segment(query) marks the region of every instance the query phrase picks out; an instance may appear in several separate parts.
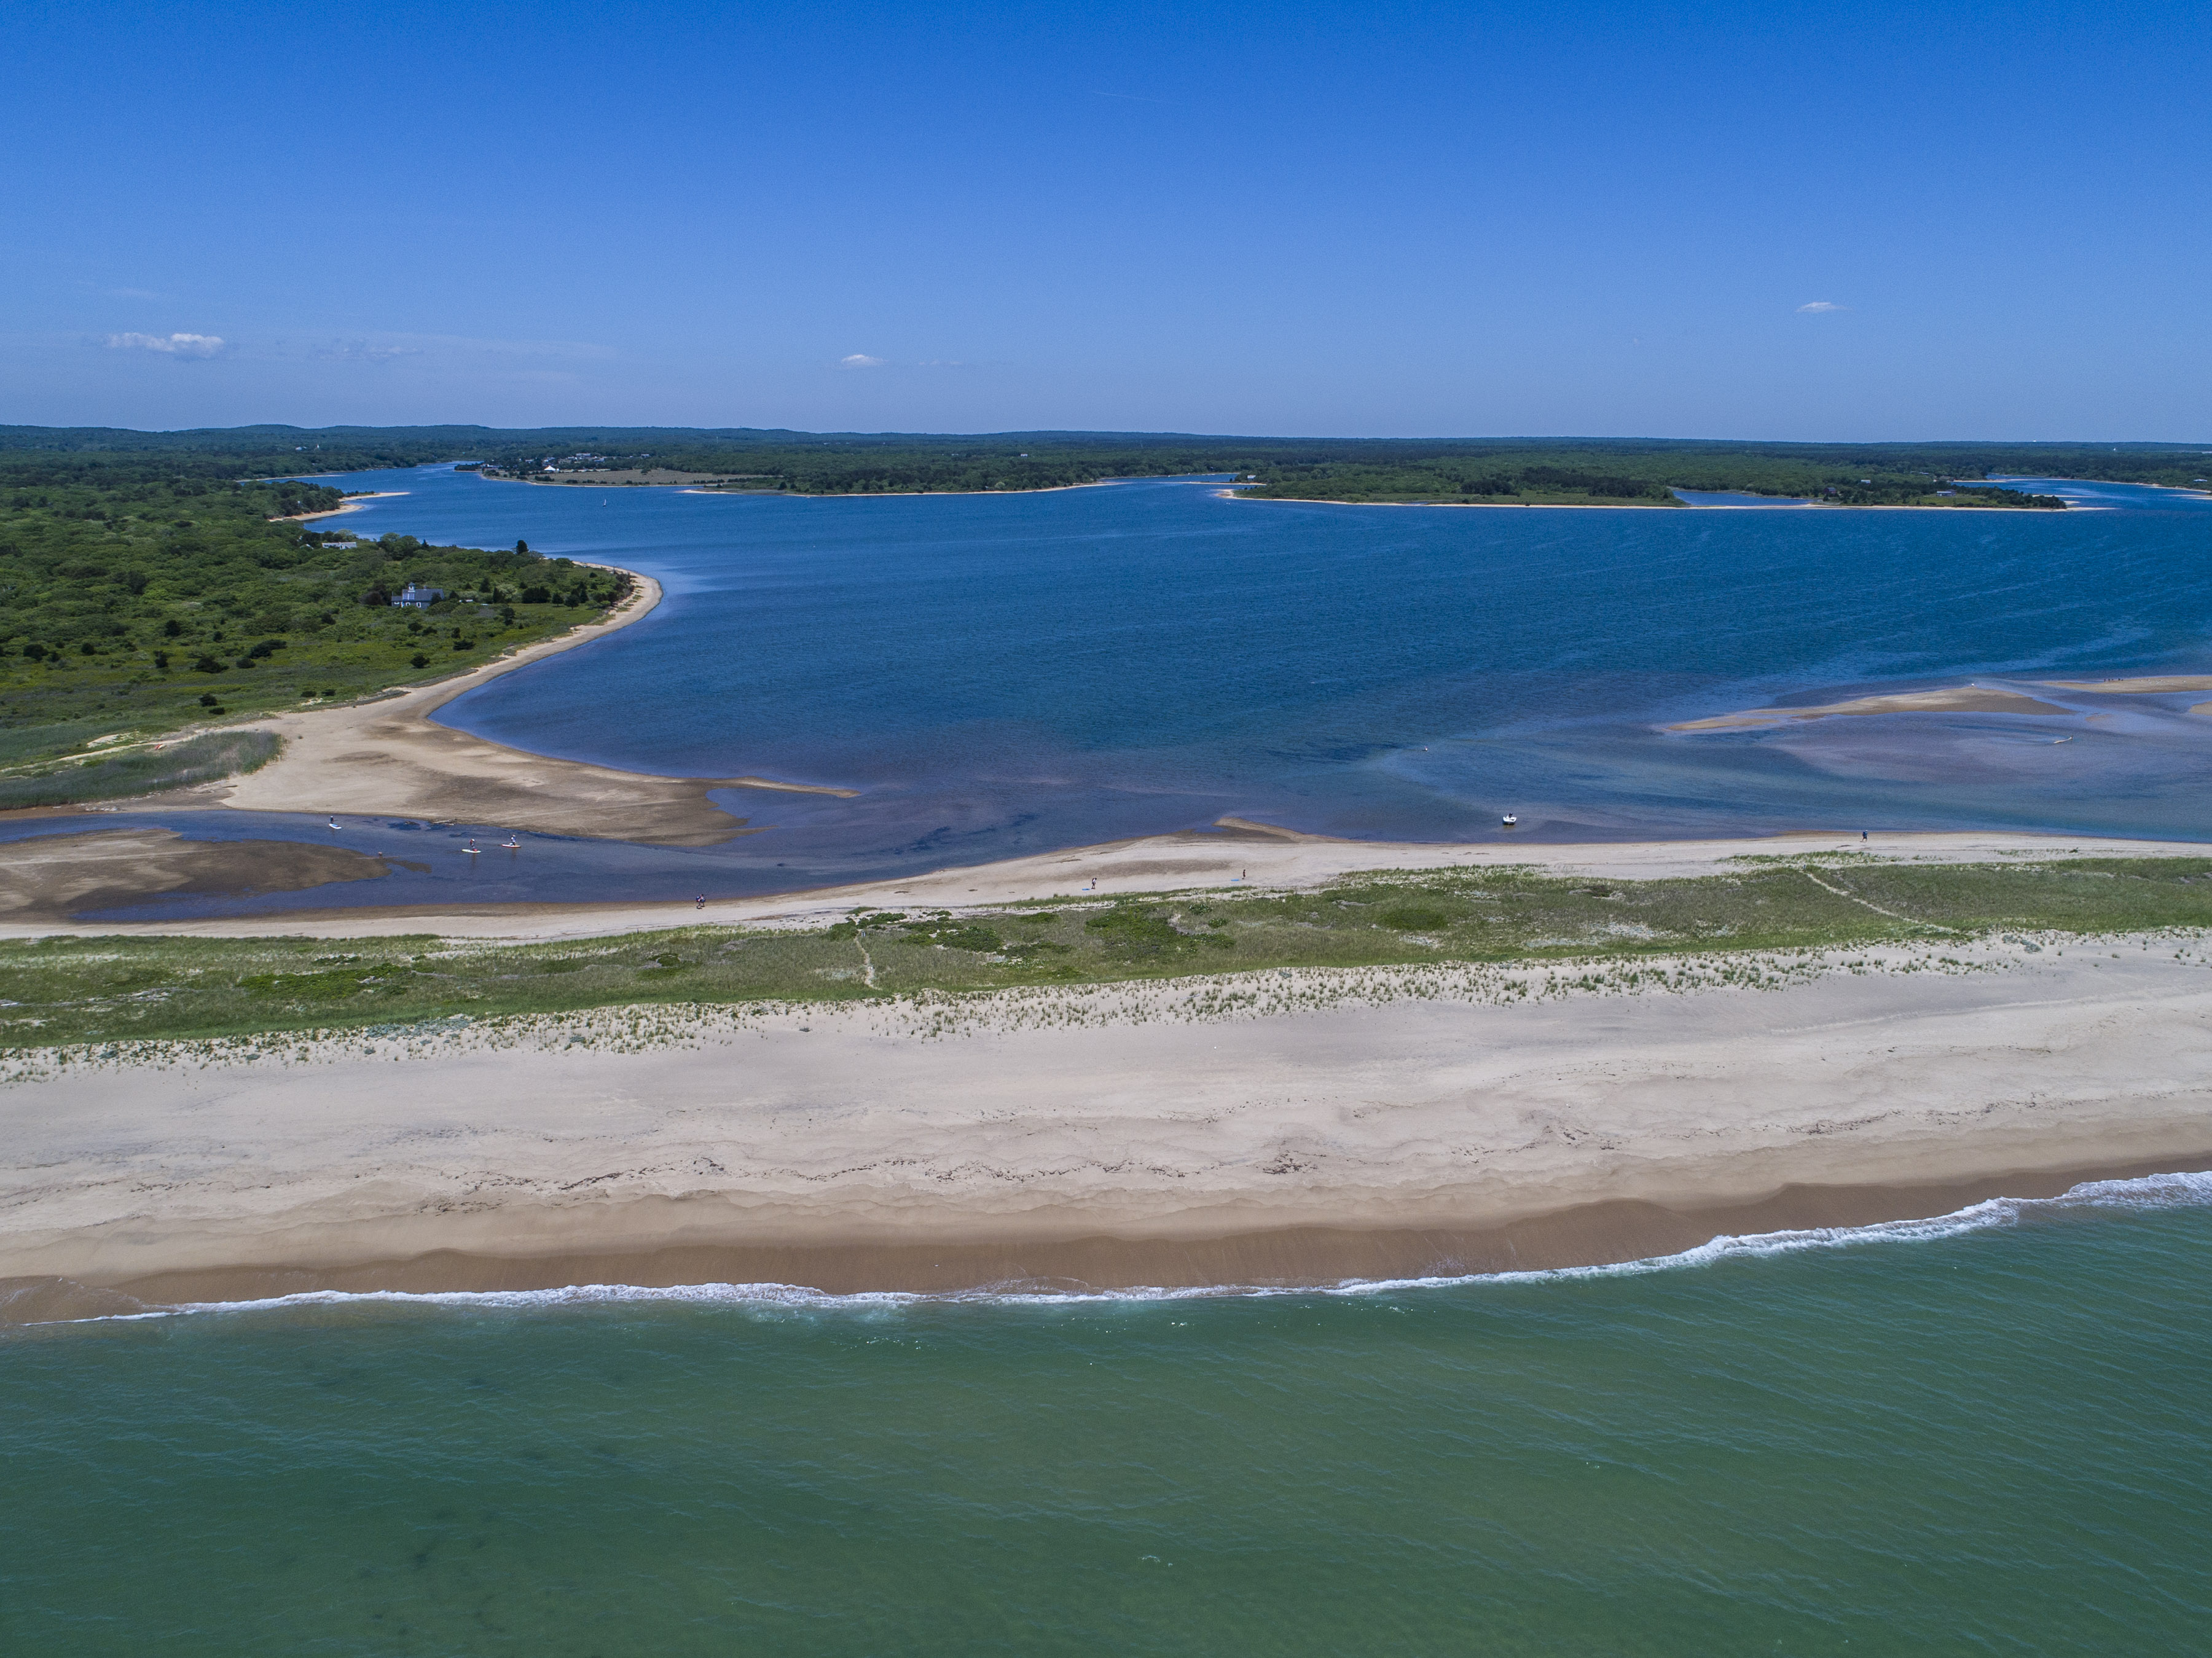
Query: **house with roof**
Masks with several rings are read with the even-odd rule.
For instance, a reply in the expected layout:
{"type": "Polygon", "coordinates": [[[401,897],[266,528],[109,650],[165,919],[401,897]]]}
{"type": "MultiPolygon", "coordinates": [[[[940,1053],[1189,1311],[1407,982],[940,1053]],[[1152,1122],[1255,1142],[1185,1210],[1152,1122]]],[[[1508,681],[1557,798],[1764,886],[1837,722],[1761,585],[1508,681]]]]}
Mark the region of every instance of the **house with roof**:
{"type": "Polygon", "coordinates": [[[409,582],[391,603],[393,607],[427,609],[432,603],[447,596],[447,590],[409,582]]]}

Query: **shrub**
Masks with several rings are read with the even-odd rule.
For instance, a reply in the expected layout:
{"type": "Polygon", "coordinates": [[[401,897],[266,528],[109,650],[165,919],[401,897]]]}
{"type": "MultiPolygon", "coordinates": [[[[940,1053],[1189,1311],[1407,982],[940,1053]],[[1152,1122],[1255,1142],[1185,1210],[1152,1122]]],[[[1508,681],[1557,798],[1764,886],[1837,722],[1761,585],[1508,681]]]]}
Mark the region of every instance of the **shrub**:
{"type": "Polygon", "coordinates": [[[1402,905],[1382,911],[1377,918],[1383,926],[1398,931],[1430,931],[1449,926],[1454,918],[1443,910],[1417,905],[1402,905]]]}
{"type": "Polygon", "coordinates": [[[107,799],[188,786],[257,770],[276,755],[282,741],[272,732],[248,731],[210,733],[155,750],[131,751],[62,768],[40,776],[0,779],[0,810],[107,799]]]}

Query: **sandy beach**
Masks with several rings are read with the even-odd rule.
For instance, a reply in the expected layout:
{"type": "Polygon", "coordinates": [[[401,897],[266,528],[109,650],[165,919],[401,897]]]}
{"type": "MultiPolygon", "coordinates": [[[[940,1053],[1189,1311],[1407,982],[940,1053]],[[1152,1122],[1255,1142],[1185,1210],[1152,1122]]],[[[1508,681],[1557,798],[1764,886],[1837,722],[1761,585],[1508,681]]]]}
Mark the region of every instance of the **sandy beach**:
{"type": "MultiPolygon", "coordinates": [[[[254,937],[277,930],[294,937],[351,938],[430,932],[453,938],[550,942],[699,925],[819,926],[864,908],[945,909],[1207,889],[1223,890],[1302,889],[1357,872],[1523,867],[1556,874],[1641,879],[1724,872],[1735,860],[1844,851],[1915,861],[1956,863],[2058,855],[2204,858],[2206,845],[1996,831],[1883,834],[1863,841],[1856,832],[1802,831],[1767,837],[1565,844],[1379,842],[1334,840],[1225,818],[1217,829],[1147,837],[884,880],[749,898],[580,904],[398,905],[156,922],[70,921],[69,910],[96,908],[76,895],[92,890],[113,907],[166,891],[217,892],[232,863],[215,843],[162,841],[163,859],[137,888],[125,884],[128,861],[111,851],[94,816],[84,833],[0,846],[0,938],[58,935],[254,937]]],[[[326,880],[362,878],[279,854],[271,848],[258,890],[305,891],[326,880]]]]}
{"type": "Polygon", "coordinates": [[[339,507],[322,511],[281,516],[270,521],[274,522],[301,522],[340,515],[362,510],[369,501],[396,498],[412,493],[405,490],[368,491],[351,496],[339,507]]]}
{"type": "Polygon", "coordinates": [[[607,617],[430,685],[362,703],[289,713],[248,723],[283,737],[285,746],[276,761],[222,787],[215,796],[231,808],[268,811],[396,815],[678,846],[712,845],[744,831],[744,823],[707,799],[709,791],[734,787],[850,793],[755,777],[690,779],[639,774],[535,755],[436,724],[429,716],[461,694],[529,663],[584,646],[641,619],[659,602],[660,588],[650,578],[633,574],[633,595],[607,617]]]}
{"type": "Polygon", "coordinates": [[[1315,1280],[1577,1264],[1667,1253],[1722,1233],[1942,1213],[1983,1196],[2057,1191],[2087,1175],[2199,1168],[2212,1161],[2212,972],[2168,938],[1866,950],[1792,968],[1771,987],[1639,993],[1569,989],[1539,969],[1317,969],[1269,979],[1243,1000],[1194,995],[1193,981],[1005,993],[945,1011],[902,1004],[663,1011],[650,1024],[617,1010],[435,1035],[373,1035],[112,1052],[57,1068],[28,1067],[0,1089],[0,1275],[47,1305],[89,1288],[161,1301],[340,1288],[531,1288],[581,1282],[803,1281],[823,1288],[955,1288],[1020,1278],[1109,1284],[1315,1280]]]}

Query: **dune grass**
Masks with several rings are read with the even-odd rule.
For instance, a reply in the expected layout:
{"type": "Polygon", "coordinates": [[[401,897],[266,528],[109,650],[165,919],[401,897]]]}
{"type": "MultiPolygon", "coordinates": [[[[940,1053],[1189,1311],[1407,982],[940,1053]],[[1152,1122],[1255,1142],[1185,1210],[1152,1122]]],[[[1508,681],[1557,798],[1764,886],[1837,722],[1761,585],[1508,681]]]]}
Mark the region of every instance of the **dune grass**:
{"type": "Polygon", "coordinates": [[[2008,931],[2044,938],[2212,928],[2212,859],[2051,859],[1972,865],[1901,865],[1806,859],[1778,864],[1748,859],[1728,875],[1632,882],[1565,878],[1523,869],[1370,874],[1291,894],[1200,892],[961,911],[861,911],[810,930],[702,926],[556,944],[487,944],[416,936],[338,942],[313,939],[66,937],[0,944],[0,1046],[13,1050],[126,1038],[173,1038],[404,1025],[464,1015],[550,1014],[635,1004],[830,1001],[1361,965],[1609,960],[1826,949],[1903,941],[1938,944],[2008,931]]]}
{"type": "Polygon", "coordinates": [[[137,745],[103,754],[96,750],[84,758],[24,775],[0,775],[0,810],[115,799],[191,786],[255,771],[275,757],[283,742],[274,732],[246,730],[210,732],[161,746],[137,745]]]}

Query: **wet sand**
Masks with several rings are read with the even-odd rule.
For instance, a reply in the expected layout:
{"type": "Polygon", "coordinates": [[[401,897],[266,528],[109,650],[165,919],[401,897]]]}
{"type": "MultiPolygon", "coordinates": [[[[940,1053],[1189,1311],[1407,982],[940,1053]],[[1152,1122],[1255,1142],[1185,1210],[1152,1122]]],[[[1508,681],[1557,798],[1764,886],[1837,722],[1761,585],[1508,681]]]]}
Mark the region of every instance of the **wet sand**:
{"type": "Polygon", "coordinates": [[[203,895],[239,896],[308,890],[319,885],[386,877],[396,866],[424,867],[333,847],[281,841],[199,841],[167,829],[118,829],[33,839],[0,846],[0,920],[47,932],[81,913],[136,905],[161,896],[203,895]]]}
{"type": "Polygon", "coordinates": [[[964,1002],[955,1026],[913,1005],[708,1011],[654,1035],[611,1013],[520,1023],[419,1042],[389,1035],[99,1058],[0,1088],[0,1276],[185,1299],[309,1288],[538,1288],[568,1283],[779,1279],[829,1289],[945,1289],[1042,1279],[1099,1284],[1292,1281],[1584,1264],[1669,1252],[1723,1233],[1934,1215],[1982,1196],[2050,1193],[2087,1175],[2180,1170],[2212,1163],[2212,976],[2160,938],[2026,950],[2002,943],[1852,952],[1787,988],[1500,998],[1478,972],[1455,988],[1431,969],[1304,974],[1264,1011],[1207,1010],[1184,983],[1012,995],[964,1002]],[[1352,999],[1298,999],[1332,983],[1352,999]]]}
{"type": "Polygon", "coordinates": [[[1964,687],[1869,696],[1826,705],[1755,709],[1677,723],[1664,728],[1670,731],[1686,732],[1762,727],[1833,717],[1866,716],[1901,713],[1992,713],[2066,716],[2075,711],[2014,691],[1969,684],[1964,687]]]}
{"type": "Polygon", "coordinates": [[[439,1251],[410,1258],[321,1268],[266,1266],[162,1272],[101,1286],[59,1277],[0,1278],[0,1325],[130,1312],[162,1306],[258,1300],[316,1292],[427,1294],[539,1291],[579,1286],[794,1285],[828,1294],[1065,1293],[1101,1290],[1314,1287],[1610,1265],[1681,1254],[1720,1237],[1869,1225],[1945,1215],[1988,1199],[2053,1198],[2084,1181],[2129,1179],[2212,1164],[2212,1150],[2192,1157],[1995,1174],[1967,1181],[1892,1185],[1791,1185],[1753,1203],[1677,1207],[1637,1200],[1601,1201],[1492,1228],[1469,1230],[1292,1228],[1218,1238],[1148,1239],[1103,1236],[1064,1241],[674,1247],[659,1249],[519,1257],[439,1251]]]}
{"type": "Polygon", "coordinates": [[[2049,681],[2037,682],[2052,688],[2107,695],[2151,695],[2212,690],[2212,675],[2169,675],[2137,677],[2092,681],[2049,681]]]}

